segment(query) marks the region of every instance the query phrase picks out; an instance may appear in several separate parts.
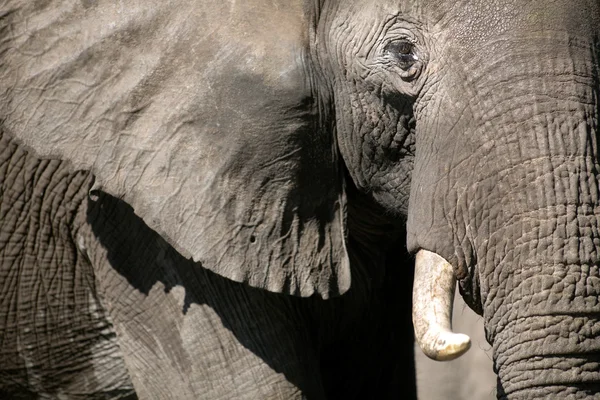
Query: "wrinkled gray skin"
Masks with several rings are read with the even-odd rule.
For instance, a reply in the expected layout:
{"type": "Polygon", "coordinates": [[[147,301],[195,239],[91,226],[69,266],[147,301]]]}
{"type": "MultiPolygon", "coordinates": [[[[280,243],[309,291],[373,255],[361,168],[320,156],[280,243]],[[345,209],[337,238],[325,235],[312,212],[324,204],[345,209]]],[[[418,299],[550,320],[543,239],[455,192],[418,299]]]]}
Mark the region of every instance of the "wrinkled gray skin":
{"type": "Polygon", "coordinates": [[[320,1],[78,1],[6,0],[0,6],[0,119],[2,128],[0,206],[0,397],[135,398],[183,399],[200,398],[377,398],[407,396],[412,378],[398,373],[411,358],[401,345],[411,258],[401,250],[405,241],[410,254],[425,248],[452,263],[465,301],[483,317],[487,339],[492,346],[498,398],[597,398],[600,392],[600,317],[598,151],[600,6],[598,0],[320,1]]]}

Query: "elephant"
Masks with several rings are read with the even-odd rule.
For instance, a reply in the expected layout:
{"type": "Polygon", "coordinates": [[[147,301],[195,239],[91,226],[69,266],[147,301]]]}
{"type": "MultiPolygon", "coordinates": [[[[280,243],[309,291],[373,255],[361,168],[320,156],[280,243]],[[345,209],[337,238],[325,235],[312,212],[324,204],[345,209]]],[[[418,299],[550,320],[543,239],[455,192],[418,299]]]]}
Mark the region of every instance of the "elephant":
{"type": "Polygon", "coordinates": [[[496,375],[496,395],[498,399],[598,398],[600,391],[600,273],[600,216],[598,151],[600,10],[599,0],[372,0],[246,0],[132,0],[125,3],[106,0],[5,0],[0,6],[0,398],[168,399],[264,399],[416,398],[413,338],[426,356],[443,362],[459,357],[472,345],[469,336],[451,331],[452,304],[456,285],[468,306],[481,316],[496,375]]]}

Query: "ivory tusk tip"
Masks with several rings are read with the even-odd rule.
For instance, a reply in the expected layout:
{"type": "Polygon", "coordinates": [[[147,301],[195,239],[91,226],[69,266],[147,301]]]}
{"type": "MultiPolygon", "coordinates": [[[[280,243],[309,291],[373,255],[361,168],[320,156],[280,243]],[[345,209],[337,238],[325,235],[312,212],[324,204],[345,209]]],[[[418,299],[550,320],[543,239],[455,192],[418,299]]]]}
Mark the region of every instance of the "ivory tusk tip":
{"type": "Polygon", "coordinates": [[[455,359],[461,356],[469,350],[471,346],[471,342],[470,337],[464,334],[453,333],[451,332],[440,334],[436,342],[435,350],[434,348],[429,351],[424,351],[426,355],[435,360],[440,361],[447,361],[455,359]]]}

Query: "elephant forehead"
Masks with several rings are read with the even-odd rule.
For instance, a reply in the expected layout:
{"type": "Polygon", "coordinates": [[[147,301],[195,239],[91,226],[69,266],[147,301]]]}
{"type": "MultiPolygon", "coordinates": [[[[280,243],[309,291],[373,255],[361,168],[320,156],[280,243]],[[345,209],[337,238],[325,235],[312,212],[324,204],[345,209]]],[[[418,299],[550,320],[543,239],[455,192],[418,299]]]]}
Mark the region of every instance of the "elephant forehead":
{"type": "Polygon", "coordinates": [[[432,12],[432,18],[451,33],[453,40],[465,47],[475,48],[506,36],[536,35],[541,36],[550,32],[563,31],[574,37],[589,37],[591,33],[597,32],[600,19],[599,3],[594,0],[583,0],[567,1],[555,0],[551,1],[545,0],[462,0],[458,2],[443,2],[435,0],[433,7],[428,7],[432,12]]]}

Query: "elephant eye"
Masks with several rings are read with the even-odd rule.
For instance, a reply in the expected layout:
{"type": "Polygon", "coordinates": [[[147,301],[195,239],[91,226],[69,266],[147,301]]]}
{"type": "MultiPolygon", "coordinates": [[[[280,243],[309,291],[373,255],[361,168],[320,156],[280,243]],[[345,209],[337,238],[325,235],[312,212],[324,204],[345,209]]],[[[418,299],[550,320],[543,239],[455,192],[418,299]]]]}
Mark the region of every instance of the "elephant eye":
{"type": "Polygon", "coordinates": [[[394,58],[402,69],[407,70],[411,68],[419,59],[415,52],[415,43],[405,39],[403,40],[396,41],[386,44],[385,51],[394,58]]]}

